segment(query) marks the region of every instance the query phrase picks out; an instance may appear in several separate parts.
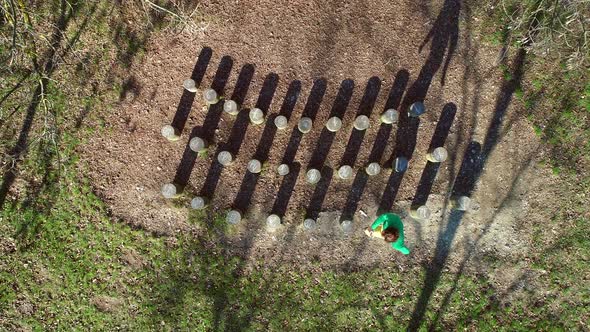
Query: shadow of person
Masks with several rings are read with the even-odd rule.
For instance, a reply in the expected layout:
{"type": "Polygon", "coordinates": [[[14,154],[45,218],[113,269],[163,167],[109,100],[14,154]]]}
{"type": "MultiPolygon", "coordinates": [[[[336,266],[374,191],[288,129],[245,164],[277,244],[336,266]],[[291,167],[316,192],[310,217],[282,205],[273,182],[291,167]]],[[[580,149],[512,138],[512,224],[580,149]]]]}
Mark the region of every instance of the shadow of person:
{"type": "Polygon", "coordinates": [[[443,64],[441,76],[441,85],[445,84],[446,73],[451,59],[457,47],[459,34],[459,17],[461,5],[459,0],[445,0],[443,6],[432,27],[419,48],[419,53],[421,53],[423,48],[430,42],[430,48],[428,56],[416,80],[408,90],[405,105],[407,106],[416,101],[423,100],[426,96],[434,76],[443,64]]]}

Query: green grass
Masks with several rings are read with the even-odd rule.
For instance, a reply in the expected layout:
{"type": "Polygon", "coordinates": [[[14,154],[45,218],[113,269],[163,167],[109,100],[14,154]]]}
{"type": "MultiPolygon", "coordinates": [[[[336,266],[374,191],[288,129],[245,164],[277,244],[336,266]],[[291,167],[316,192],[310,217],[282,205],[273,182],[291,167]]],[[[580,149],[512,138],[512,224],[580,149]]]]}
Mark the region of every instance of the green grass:
{"type": "MultiPolygon", "coordinates": [[[[421,288],[425,272],[421,267],[402,272],[389,268],[358,272],[341,272],[329,271],[314,273],[285,266],[266,270],[263,263],[254,273],[240,273],[245,262],[241,258],[222,255],[223,249],[218,245],[211,247],[225,226],[223,218],[217,218],[210,230],[199,236],[185,234],[174,244],[109,219],[106,209],[85,180],[81,179],[69,164],[61,179],[71,185],[48,188],[39,195],[53,197],[52,206],[45,210],[16,203],[2,210],[2,234],[10,234],[18,245],[17,250],[6,255],[0,266],[1,327],[8,329],[19,327],[62,330],[74,327],[80,330],[97,329],[153,330],[210,330],[217,325],[219,330],[234,330],[240,327],[250,330],[398,330],[406,327],[421,288]],[[101,312],[92,302],[97,296],[108,296],[118,299],[120,303],[112,312],[101,312]],[[129,251],[136,252],[143,262],[141,268],[127,265],[123,255],[129,251]],[[18,310],[24,302],[34,305],[33,313],[24,314],[18,310]]],[[[484,330],[505,326],[532,328],[552,323],[541,317],[527,317],[526,303],[516,303],[510,313],[505,314],[496,299],[494,290],[485,278],[463,275],[438,321],[439,328],[477,327],[484,330]]],[[[444,296],[453,286],[453,274],[444,273],[426,314],[426,324],[435,318],[444,296]]],[[[190,223],[205,224],[201,215],[191,215],[190,223]]]]}
{"type": "MultiPolygon", "coordinates": [[[[422,288],[426,271],[421,266],[402,272],[392,267],[358,272],[335,271],[310,272],[287,266],[266,268],[261,261],[253,273],[242,272],[245,262],[239,257],[224,256],[218,237],[220,232],[228,232],[227,226],[222,217],[207,221],[202,212],[193,212],[188,222],[204,230],[201,235],[183,234],[173,243],[110,219],[104,205],[92,192],[90,184],[80,175],[85,169],[75,157],[76,138],[65,135],[62,139],[63,153],[72,157],[63,165],[58,184],[54,169],[43,168],[44,164],[29,165],[48,172],[49,185],[30,189],[37,197],[32,201],[12,202],[1,213],[0,233],[14,240],[18,249],[4,255],[0,267],[0,329],[31,328],[35,330],[64,330],[74,328],[81,330],[213,330],[296,330],[402,330],[407,326],[422,288]],[[101,311],[94,302],[99,296],[110,296],[120,303],[109,312],[101,311]],[[139,266],[129,265],[124,258],[127,252],[134,252],[143,264],[139,266]],[[22,313],[25,303],[33,305],[32,312],[22,313]]],[[[523,330],[562,326],[572,328],[576,326],[576,317],[588,316],[587,309],[576,306],[560,306],[561,316],[556,319],[547,305],[532,309],[529,298],[513,302],[508,308],[500,303],[500,296],[485,276],[461,275],[456,282],[452,273],[443,273],[426,312],[423,327],[427,327],[436,319],[437,329],[457,329],[462,328],[523,330]],[[450,294],[448,304],[441,309],[446,295],[450,294]]],[[[551,275],[553,288],[575,283],[579,274],[571,275],[572,267],[561,259],[561,249],[584,248],[580,255],[587,258],[587,224],[580,220],[580,227],[556,244],[556,251],[544,255],[538,267],[560,271],[551,275]]],[[[585,271],[581,261],[576,261],[578,273],[585,271]]],[[[41,160],[34,152],[28,160],[41,160]]]]}
{"type": "MultiPolygon", "coordinates": [[[[579,322],[587,321],[590,316],[590,291],[585,282],[587,278],[590,258],[590,209],[587,203],[590,190],[590,129],[590,117],[587,109],[588,91],[588,72],[581,69],[566,69],[565,61],[557,62],[558,66],[546,59],[533,57],[531,62],[527,64],[527,79],[520,99],[536,134],[542,139],[550,152],[544,163],[550,167],[554,175],[559,177],[559,196],[555,198],[560,204],[560,209],[554,213],[552,222],[560,226],[556,234],[549,234],[541,221],[536,225],[533,251],[537,255],[532,264],[541,271],[546,271],[546,275],[540,279],[544,282],[546,296],[532,303],[535,314],[559,317],[560,321],[579,322]]],[[[554,324],[548,324],[543,329],[554,329],[554,324]]]]}
{"type": "MultiPolygon", "coordinates": [[[[230,232],[222,217],[206,221],[203,212],[194,211],[188,222],[203,230],[201,235],[183,234],[173,243],[164,238],[154,236],[111,219],[105,206],[93,193],[90,184],[82,176],[85,166],[78,161],[74,151],[80,140],[67,134],[61,138],[62,154],[70,157],[62,165],[58,180],[55,168],[43,164],[42,150],[31,152],[27,166],[28,172],[47,173],[47,183],[32,183],[23,195],[31,199],[11,202],[1,213],[0,231],[4,243],[9,237],[16,245],[16,250],[4,253],[0,266],[0,329],[30,328],[34,330],[116,330],[235,330],[240,327],[249,330],[402,330],[407,326],[423,285],[426,271],[419,266],[403,272],[391,267],[358,272],[336,271],[310,272],[287,266],[265,268],[264,262],[257,262],[258,268],[250,273],[243,272],[245,261],[238,257],[226,256],[218,238],[221,232],[230,232]],[[106,311],[99,309],[94,301],[101,296],[113,297],[119,304],[106,311]],[[131,251],[142,264],[130,266],[125,257],[131,251]],[[32,305],[32,311],[23,310],[27,304],[32,305]]],[[[516,301],[508,308],[501,305],[498,293],[484,276],[461,275],[455,282],[453,274],[443,273],[426,312],[423,327],[427,328],[434,320],[438,329],[476,328],[482,330],[505,328],[509,330],[534,329],[545,326],[576,327],[574,316],[587,314],[576,308],[563,308],[568,320],[552,321],[548,306],[531,312],[528,300],[516,301]],[[449,303],[441,308],[446,295],[449,303]]],[[[582,232],[558,245],[564,249],[584,244],[582,232]]],[[[558,266],[565,275],[569,266],[558,266]]]]}

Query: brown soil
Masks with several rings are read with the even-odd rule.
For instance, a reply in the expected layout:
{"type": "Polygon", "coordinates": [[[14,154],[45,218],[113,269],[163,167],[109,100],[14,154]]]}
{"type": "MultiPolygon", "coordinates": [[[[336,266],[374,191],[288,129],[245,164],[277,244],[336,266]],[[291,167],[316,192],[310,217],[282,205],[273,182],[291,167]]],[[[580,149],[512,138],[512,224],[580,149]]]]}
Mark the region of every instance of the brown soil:
{"type": "Polygon", "coordinates": [[[114,312],[123,304],[122,300],[113,297],[105,296],[97,296],[93,298],[91,302],[101,311],[106,312],[114,312]]]}
{"type": "Polygon", "coordinates": [[[122,248],[121,251],[121,258],[125,264],[135,269],[140,269],[144,266],[144,262],[143,257],[134,250],[131,248],[122,248]]]}
{"type": "MultiPolygon", "coordinates": [[[[137,87],[107,119],[107,129],[92,139],[85,148],[91,178],[98,193],[105,199],[115,216],[156,233],[170,235],[193,228],[187,222],[190,195],[213,189],[210,182],[204,187],[208,173],[216,168],[215,151],[222,145],[240,146],[235,162],[222,170],[209,210],[213,214],[250,200],[248,219],[234,229],[227,240],[231,250],[269,263],[291,261],[304,266],[319,260],[325,269],[391,263],[405,266],[411,259],[393,254],[382,241],[366,238],[362,231],[376,216],[386,187],[392,189],[389,169],[369,179],[354,210],[354,231],[345,236],[337,225],[350,193],[359,193],[351,181],[339,180],[335,175],[343,157],[355,157],[354,170],[361,171],[374,150],[383,167],[391,167],[391,155],[414,151],[391,210],[400,212],[406,221],[406,237],[412,260],[418,263],[440,249],[442,243],[452,248],[451,263],[475,254],[500,256],[516,262],[528,255],[532,222],[546,218],[537,208],[550,203],[545,197],[555,181],[550,172],[537,165],[542,153],[530,124],[522,118],[509,98],[510,82],[505,82],[499,66],[499,48],[483,44],[471,31],[478,23],[471,21],[467,4],[460,8],[452,1],[438,1],[434,6],[418,5],[413,1],[395,2],[380,0],[354,2],[260,0],[256,1],[206,1],[201,10],[209,23],[203,32],[176,34],[163,32],[149,40],[146,58],[130,72],[137,87]],[[245,165],[257,151],[265,125],[244,125],[225,113],[220,117],[208,155],[197,158],[187,186],[188,198],[175,205],[162,199],[160,186],[174,179],[192,129],[207,131],[214,127],[201,128],[209,112],[198,92],[179,142],[169,143],[159,133],[162,126],[171,123],[183,94],[182,81],[189,77],[203,46],[214,50],[200,87],[210,87],[224,55],[234,61],[223,94],[231,97],[241,70],[246,74],[250,63],[255,69],[242,106],[243,114],[256,105],[261,90],[272,72],[279,77],[267,114],[273,116],[279,113],[293,81],[299,80],[302,88],[290,117],[290,128],[276,133],[271,142],[265,169],[255,185],[240,189],[242,182],[251,180],[245,165]],[[280,229],[275,232],[264,231],[265,218],[272,210],[283,180],[274,170],[282,160],[293,130],[310,99],[310,89],[323,78],[327,86],[311,133],[304,135],[293,159],[302,166],[280,229]],[[314,188],[303,181],[305,172],[318,144],[327,144],[320,136],[343,80],[353,80],[354,88],[343,119],[343,128],[336,133],[324,163],[335,173],[322,202],[314,194],[314,188]],[[444,144],[451,155],[438,171],[427,202],[434,215],[427,221],[419,222],[406,216],[427,164],[425,157],[446,103],[454,103],[457,109],[444,144]],[[475,159],[483,162],[482,176],[471,175],[474,207],[454,226],[446,203],[461,166],[475,159]],[[423,99],[428,111],[420,120],[415,139],[406,116],[378,141],[379,115],[387,106],[395,105],[403,114],[411,102],[423,99]],[[366,132],[358,151],[350,141],[353,121],[358,111],[370,112],[371,126],[366,132]],[[301,224],[310,204],[322,206],[316,231],[303,232],[301,224]],[[402,83],[405,70],[409,73],[405,97],[388,98],[396,77],[402,83]],[[479,142],[483,152],[478,156],[465,157],[470,142],[479,142]]],[[[519,66],[515,54],[507,54],[508,65],[519,66]]]]}

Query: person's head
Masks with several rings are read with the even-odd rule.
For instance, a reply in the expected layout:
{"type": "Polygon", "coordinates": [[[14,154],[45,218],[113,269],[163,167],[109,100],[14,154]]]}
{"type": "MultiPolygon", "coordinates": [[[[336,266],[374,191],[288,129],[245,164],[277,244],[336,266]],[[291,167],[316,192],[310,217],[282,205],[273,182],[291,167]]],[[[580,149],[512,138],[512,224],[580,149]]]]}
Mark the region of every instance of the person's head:
{"type": "Polygon", "coordinates": [[[396,242],[399,237],[399,233],[398,229],[392,227],[388,227],[390,228],[384,229],[381,233],[381,234],[386,242],[396,242]]]}

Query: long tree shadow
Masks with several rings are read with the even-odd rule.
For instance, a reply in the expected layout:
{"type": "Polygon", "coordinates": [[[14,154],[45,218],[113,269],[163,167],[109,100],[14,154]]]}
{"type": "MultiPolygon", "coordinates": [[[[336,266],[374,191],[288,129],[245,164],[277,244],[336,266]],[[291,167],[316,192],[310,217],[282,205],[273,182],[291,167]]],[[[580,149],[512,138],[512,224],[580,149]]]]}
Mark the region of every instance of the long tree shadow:
{"type": "MultiPolygon", "coordinates": [[[[184,187],[188,182],[195,163],[197,158],[197,153],[191,150],[189,145],[190,139],[196,136],[200,137],[209,142],[213,141],[215,130],[219,121],[223,107],[223,103],[219,102],[208,107],[208,111],[203,126],[193,128],[190,135],[174,178],[174,182],[184,187]]],[[[233,63],[233,59],[228,56],[224,56],[221,60],[212,83],[211,88],[216,91],[219,95],[223,96],[226,84],[232,69],[233,63]]]]}
{"type": "MultiPolygon", "coordinates": [[[[437,241],[434,258],[428,266],[423,286],[407,330],[414,331],[419,329],[423,317],[426,311],[428,303],[432,294],[436,288],[441,276],[443,268],[449,253],[452,242],[464,213],[463,211],[456,210],[452,210],[448,222],[444,231],[439,234],[437,241]]],[[[480,169],[481,162],[480,157],[481,147],[479,143],[475,142],[471,142],[467,148],[459,173],[457,177],[456,184],[461,183],[461,192],[470,195],[474,187],[476,177],[480,169]]]]}
{"type": "MultiPolygon", "coordinates": [[[[483,146],[476,142],[471,142],[467,149],[462,165],[452,190],[452,195],[459,195],[471,196],[472,193],[490,154],[494,149],[498,142],[499,135],[505,115],[514,93],[519,86],[523,75],[524,63],[526,52],[521,47],[514,58],[513,66],[510,78],[504,80],[500,88],[491,122],[486,133],[483,146]]],[[[454,237],[464,215],[463,211],[452,210],[446,226],[439,235],[433,259],[426,272],[424,285],[413,312],[411,320],[407,329],[413,331],[419,329],[427,309],[428,304],[441,276],[443,267],[447,260],[454,237]]],[[[438,312],[442,312],[444,308],[440,307],[438,312]]]]}
{"type": "Polygon", "coordinates": [[[428,56],[416,80],[407,91],[405,100],[402,109],[417,101],[424,101],[435,74],[439,71],[440,67],[444,64],[441,74],[441,85],[444,85],[447,69],[457,46],[459,35],[459,17],[461,9],[461,2],[458,0],[445,0],[442,8],[430,31],[419,48],[419,53],[430,40],[430,48],[428,56]]]}
{"type": "MultiPolygon", "coordinates": [[[[520,176],[530,164],[533,158],[534,153],[531,153],[530,157],[527,159],[516,173],[510,186],[511,190],[506,195],[479,235],[469,246],[464,258],[461,262],[452,282],[452,286],[443,298],[439,307],[436,311],[436,314],[429,326],[430,331],[436,330],[438,321],[442,316],[450,301],[452,295],[457,290],[460,279],[463,274],[468,262],[477,248],[479,243],[488,232],[493,223],[496,219],[497,215],[502,212],[509,202],[512,195],[512,190],[520,178],[520,176]]],[[[475,183],[472,179],[468,179],[462,178],[465,180],[456,188],[455,195],[460,194],[469,195],[473,190],[475,183]]],[[[455,215],[455,220],[451,220],[452,214],[449,220],[449,224],[459,224],[463,214],[455,215]]],[[[480,147],[478,143],[470,144],[474,151],[480,152],[480,147]]],[[[439,255],[439,259],[445,259],[444,254],[448,254],[448,250],[439,255]]],[[[509,288],[505,295],[515,290],[509,288]]],[[[479,162],[484,162],[480,158],[479,162]]]]}
{"type": "MultiPolygon", "coordinates": [[[[420,120],[415,117],[408,117],[407,111],[412,103],[424,100],[428,92],[434,76],[444,63],[441,81],[443,85],[447,67],[455,51],[459,35],[459,16],[461,8],[460,0],[445,0],[441,10],[431,29],[420,46],[419,51],[430,41],[430,48],[428,56],[417,78],[408,89],[401,104],[398,129],[396,134],[394,151],[386,163],[389,167],[397,157],[404,157],[410,160],[413,154],[416,144],[417,133],[420,120]]],[[[392,172],[387,183],[378,207],[378,214],[390,211],[404,176],[405,172],[392,172]]]]}

